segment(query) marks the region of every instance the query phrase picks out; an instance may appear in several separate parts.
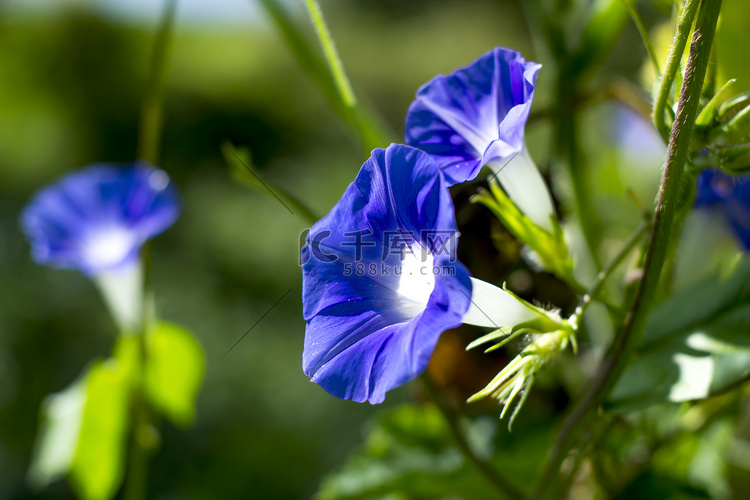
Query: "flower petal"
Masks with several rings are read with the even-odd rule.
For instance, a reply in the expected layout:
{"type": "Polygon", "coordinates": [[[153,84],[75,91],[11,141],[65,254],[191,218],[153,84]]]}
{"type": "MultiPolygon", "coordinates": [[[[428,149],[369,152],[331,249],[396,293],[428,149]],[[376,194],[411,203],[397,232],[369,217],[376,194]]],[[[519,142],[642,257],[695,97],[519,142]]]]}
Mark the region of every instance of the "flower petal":
{"type": "Polygon", "coordinates": [[[332,395],[357,401],[382,402],[386,392],[414,378],[425,369],[440,334],[445,330],[459,325],[469,305],[471,293],[469,273],[455,258],[457,239],[454,210],[448,189],[436,163],[429,155],[408,146],[391,145],[387,150],[376,149],[342,198],[327,216],[312,227],[302,252],[303,268],[303,312],[307,322],[303,366],[305,373],[332,395]],[[434,287],[425,302],[398,291],[402,279],[422,279],[421,275],[434,287]],[[433,259],[420,268],[409,268],[416,276],[404,277],[403,252],[415,247],[426,250],[433,259]]]}
{"type": "Polygon", "coordinates": [[[440,75],[421,87],[409,109],[406,120],[406,142],[436,156],[450,185],[475,178],[483,165],[492,160],[503,161],[521,150],[524,144],[524,127],[530,111],[539,64],[526,61],[518,52],[503,48],[495,48],[469,65],[446,76],[440,75]]]}

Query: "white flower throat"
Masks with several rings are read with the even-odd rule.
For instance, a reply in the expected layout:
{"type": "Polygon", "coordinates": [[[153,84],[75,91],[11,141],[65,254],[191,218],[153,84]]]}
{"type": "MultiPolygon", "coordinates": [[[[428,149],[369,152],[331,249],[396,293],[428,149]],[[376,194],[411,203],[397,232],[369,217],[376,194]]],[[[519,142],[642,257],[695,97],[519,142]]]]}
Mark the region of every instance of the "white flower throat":
{"type": "Polygon", "coordinates": [[[434,258],[432,254],[417,244],[404,249],[399,269],[394,270],[400,277],[397,292],[403,297],[424,306],[428,303],[431,294],[435,286],[435,275],[434,258]]]}
{"type": "Polygon", "coordinates": [[[116,225],[105,228],[99,228],[88,237],[83,248],[87,260],[93,266],[97,268],[104,268],[116,265],[118,263],[123,261],[132,250],[136,243],[135,238],[131,231],[116,225]]]}
{"type": "MultiPolygon", "coordinates": [[[[531,310],[525,307],[516,299],[500,288],[478,279],[471,278],[472,286],[471,303],[463,318],[464,323],[487,327],[510,326],[535,319],[537,315],[531,310]]],[[[399,295],[410,302],[408,308],[414,316],[425,308],[435,287],[436,279],[442,269],[434,267],[434,258],[432,254],[418,245],[413,245],[403,251],[400,267],[396,272],[400,277],[397,291],[399,295]]]]}

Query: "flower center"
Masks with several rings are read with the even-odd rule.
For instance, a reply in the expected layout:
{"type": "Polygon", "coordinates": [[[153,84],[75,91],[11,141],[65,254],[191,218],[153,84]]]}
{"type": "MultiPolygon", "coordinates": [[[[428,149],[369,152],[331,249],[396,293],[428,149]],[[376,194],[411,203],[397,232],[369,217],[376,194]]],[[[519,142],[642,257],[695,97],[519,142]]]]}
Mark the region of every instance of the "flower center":
{"type": "Polygon", "coordinates": [[[134,238],[131,232],[121,227],[114,226],[109,228],[99,230],[90,235],[85,245],[84,251],[88,265],[93,268],[101,268],[114,267],[123,262],[131,251],[135,243],[134,238]]]}
{"type": "Polygon", "coordinates": [[[423,305],[427,304],[435,285],[434,262],[434,258],[430,252],[415,244],[409,248],[405,249],[402,256],[400,267],[396,272],[401,274],[397,291],[400,296],[423,305]]]}

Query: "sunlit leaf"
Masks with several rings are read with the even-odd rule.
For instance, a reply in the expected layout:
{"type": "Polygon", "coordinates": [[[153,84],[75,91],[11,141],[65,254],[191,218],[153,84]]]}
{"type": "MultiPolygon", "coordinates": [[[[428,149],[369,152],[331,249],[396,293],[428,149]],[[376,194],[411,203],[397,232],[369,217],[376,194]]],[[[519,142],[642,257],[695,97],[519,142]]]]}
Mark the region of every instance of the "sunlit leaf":
{"type": "Polygon", "coordinates": [[[724,389],[750,376],[750,258],[746,257],[737,264],[728,278],[712,277],[689,289],[675,295],[656,308],[649,319],[641,347],[610,396],[610,403],[623,410],[667,401],[676,402],[701,399],[724,389]]]}
{"type": "Polygon", "coordinates": [[[205,366],[203,351],[200,345],[190,332],[178,326],[160,322],[148,336],[148,349],[145,368],[144,387],[150,402],[176,424],[185,426],[191,422],[195,414],[195,402],[203,377],[205,366]]]}
{"type": "Polygon", "coordinates": [[[114,359],[92,363],[86,378],[86,399],[83,411],[78,444],[69,472],[70,480],[79,497],[85,500],[106,500],[114,497],[124,477],[126,447],[130,407],[130,375],[122,364],[114,359]]]}

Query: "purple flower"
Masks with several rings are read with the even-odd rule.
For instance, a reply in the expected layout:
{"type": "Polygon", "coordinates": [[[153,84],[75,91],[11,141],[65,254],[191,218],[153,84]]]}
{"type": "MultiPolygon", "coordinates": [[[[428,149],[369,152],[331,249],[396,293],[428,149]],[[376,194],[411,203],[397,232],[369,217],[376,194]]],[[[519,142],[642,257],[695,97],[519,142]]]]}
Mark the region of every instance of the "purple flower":
{"type": "Polygon", "coordinates": [[[386,150],[376,149],[330,213],[311,228],[302,251],[303,273],[303,313],[307,323],[303,356],[303,371],[333,396],[361,402],[381,403],[386,392],[411,380],[424,371],[441,333],[464,322],[484,326],[512,325],[536,319],[537,315],[501,289],[470,277],[469,272],[455,258],[458,235],[453,204],[444,178],[432,157],[414,148],[392,144],[386,150]]]}
{"type": "Polygon", "coordinates": [[[696,208],[716,208],[722,213],[732,228],[745,250],[750,250],[750,176],[734,176],[726,174],[716,168],[702,171],[697,180],[695,203],[696,208]]]}
{"type": "Polygon", "coordinates": [[[361,402],[381,403],[388,391],[414,378],[424,371],[440,335],[444,330],[458,326],[469,307],[472,288],[468,271],[454,259],[458,236],[452,200],[437,165],[429,155],[408,146],[392,145],[387,150],[376,149],[332,211],[312,227],[302,250],[304,318],[307,322],[303,360],[303,371],[333,396],[361,402]]]}
{"type": "Polygon", "coordinates": [[[511,199],[537,225],[551,232],[554,213],[551,197],[544,181],[526,150],[524,128],[531,108],[539,64],[526,61],[518,52],[503,48],[495,48],[464,68],[459,68],[448,76],[439,75],[420,88],[407,113],[405,137],[408,144],[434,155],[450,185],[474,179],[485,164],[490,167],[511,199]]]}
{"type": "Polygon", "coordinates": [[[56,267],[78,269],[90,277],[106,271],[116,271],[137,263],[139,249],[144,242],[169,227],[178,218],[179,210],[177,196],[166,173],[144,163],[121,168],[108,164],[96,164],[62,177],[59,181],[38,191],[21,215],[21,225],[32,246],[32,256],[36,262],[56,267]]]}

